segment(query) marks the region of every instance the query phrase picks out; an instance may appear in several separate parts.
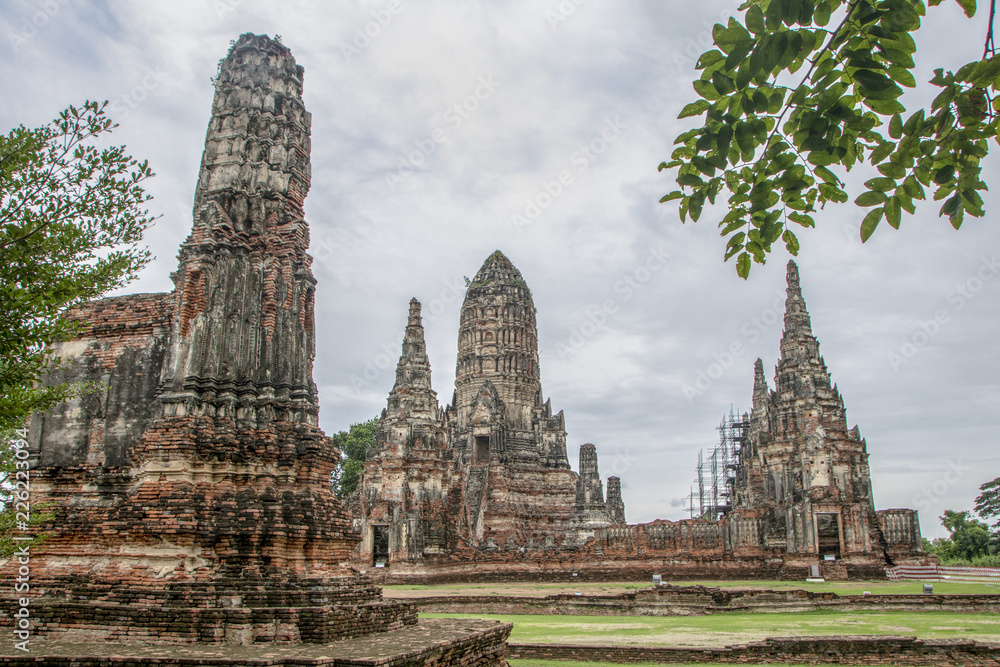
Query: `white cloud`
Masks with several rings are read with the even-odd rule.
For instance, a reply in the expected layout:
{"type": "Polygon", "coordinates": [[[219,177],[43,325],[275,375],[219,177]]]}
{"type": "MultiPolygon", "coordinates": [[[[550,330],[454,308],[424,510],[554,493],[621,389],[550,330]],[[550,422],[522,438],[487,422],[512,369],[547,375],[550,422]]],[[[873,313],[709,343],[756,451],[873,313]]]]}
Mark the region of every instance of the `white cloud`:
{"type": "MultiPolygon", "coordinates": [[[[672,183],[655,169],[686,125],[675,116],[692,95],[689,70],[714,22],[733,7],[731,2],[601,4],[582,2],[563,22],[550,19],[560,2],[445,3],[402,0],[388,21],[389,1],[369,0],[318,7],[239,0],[140,3],[55,0],[59,8],[16,49],[11,39],[45,3],[13,0],[0,13],[4,127],[42,124],[69,103],[91,98],[117,100],[122,112],[114,138],[154,166],[153,210],[164,215],[147,238],[157,258],[129,291],[169,290],[177,247],[189,231],[191,202],[212,95],[210,80],[230,41],[246,30],[280,35],[306,70],[305,100],[313,116],[313,186],[306,205],[316,259],[318,344],[315,372],[322,399],[322,425],[330,432],[379,413],[394,377],[379,357],[399,348],[409,297],[423,301],[435,387],[444,403],[451,399],[462,276],[473,276],[489,252],[500,247],[521,270],[536,296],[544,389],[556,409],[565,409],[571,445],[596,442],[604,475],[620,467],[630,521],[681,517],[699,448],[713,446],[722,413],[749,407],[753,360],[761,355],[771,377],[781,323],[757,325],[783,287],[783,252],[744,284],[725,263],[711,212],[698,224],[679,225],[674,206],[655,203],[672,183]],[[588,321],[587,311],[610,299],[616,309],[569,359],[559,359],[557,347],[588,321]],[[689,402],[683,389],[736,343],[743,349],[708,390],[689,402]],[[651,248],[663,245],[671,258],[627,298],[616,286],[645,263],[651,248]],[[519,232],[510,218],[534,200],[540,214],[519,232]],[[401,159],[414,169],[391,189],[385,177],[399,173],[401,159]],[[609,140],[606,129],[617,118],[624,129],[609,140]],[[370,34],[364,49],[353,43],[368,26],[370,34]],[[562,171],[573,177],[553,195],[562,171]],[[351,377],[369,382],[356,391],[351,377]]],[[[1000,229],[985,220],[969,220],[958,234],[930,206],[898,232],[881,228],[864,248],[856,237],[861,214],[849,206],[823,212],[818,230],[802,232],[801,270],[804,293],[830,370],[845,396],[849,417],[869,440],[877,507],[911,506],[958,455],[976,466],[921,512],[924,532],[941,534],[935,518],[946,508],[968,509],[978,485],[1000,473],[993,423],[1000,399],[997,377],[1000,280],[987,281],[959,306],[953,290],[975,275],[984,258],[1000,252],[1000,229]],[[942,308],[949,319],[906,363],[894,369],[888,357],[942,308]]],[[[943,18],[932,37],[921,40],[921,68],[977,57],[978,46],[962,53],[968,35],[983,33],[949,6],[930,10],[943,18]]],[[[996,214],[1000,201],[990,193],[986,208],[996,214]]],[[[983,172],[997,174],[995,157],[983,172]]]]}

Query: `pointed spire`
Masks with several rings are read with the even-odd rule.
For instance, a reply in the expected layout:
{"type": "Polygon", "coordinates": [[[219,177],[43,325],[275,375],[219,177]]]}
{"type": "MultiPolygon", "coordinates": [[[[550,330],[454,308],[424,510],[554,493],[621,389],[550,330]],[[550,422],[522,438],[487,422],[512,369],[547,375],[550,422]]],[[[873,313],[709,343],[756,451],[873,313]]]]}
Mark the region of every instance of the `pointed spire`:
{"type": "Polygon", "coordinates": [[[414,298],[409,303],[408,320],[402,346],[402,351],[396,370],[396,379],[388,401],[390,415],[402,410],[412,414],[436,411],[436,394],[432,391],[430,362],[427,356],[422,323],[420,302],[414,298]]]}
{"type": "Polygon", "coordinates": [[[770,390],[764,373],[763,362],[759,357],[755,362],[754,369],[753,409],[758,410],[762,408],[766,405],[770,390]]]}
{"type": "Polygon", "coordinates": [[[786,278],[787,285],[786,292],[786,307],[784,319],[785,332],[786,336],[795,334],[812,335],[810,318],[801,291],[798,268],[794,261],[789,260],[787,267],[786,278]]]}

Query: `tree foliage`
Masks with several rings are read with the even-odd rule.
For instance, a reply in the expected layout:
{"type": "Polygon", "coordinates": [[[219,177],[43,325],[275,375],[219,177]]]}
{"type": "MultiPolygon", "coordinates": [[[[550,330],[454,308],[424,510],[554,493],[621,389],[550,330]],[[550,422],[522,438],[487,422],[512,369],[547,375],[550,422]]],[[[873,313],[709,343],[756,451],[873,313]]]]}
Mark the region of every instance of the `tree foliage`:
{"type": "Polygon", "coordinates": [[[35,532],[36,527],[53,516],[48,508],[31,501],[30,492],[30,476],[25,429],[10,431],[0,431],[0,559],[10,558],[19,548],[30,547],[45,541],[45,534],[35,532]]]}
{"type": "Polygon", "coordinates": [[[49,346],[72,336],[77,327],[62,316],[66,309],[126,284],[149,259],[149,252],[138,245],[145,230],[154,220],[142,206],[150,197],[143,189],[143,182],[153,175],[146,162],[137,162],[120,146],[99,149],[96,144],[115,127],[104,111],[106,105],[88,101],[80,108],[71,106],[49,124],[32,130],[20,125],[0,138],[0,429],[18,429],[32,411],[46,409],[81,390],[81,386],[39,386],[38,381],[61,363],[49,346]]]}
{"type": "Polygon", "coordinates": [[[993,526],[996,533],[1000,538],[1000,477],[988,482],[980,486],[980,493],[975,500],[975,510],[978,515],[985,520],[996,519],[993,526]]]}
{"type": "Polygon", "coordinates": [[[943,564],[977,563],[997,553],[997,542],[991,534],[986,524],[971,517],[970,512],[946,510],[940,519],[942,524],[949,532],[949,539],[937,539],[932,542],[932,551],[943,564]]]}
{"type": "Polygon", "coordinates": [[[349,427],[349,431],[341,431],[331,436],[335,446],[342,451],[345,455],[334,472],[332,481],[338,498],[343,498],[354,492],[357,486],[361,472],[369,454],[374,451],[379,420],[377,417],[365,422],[353,424],[349,427]]]}
{"type": "MultiPolygon", "coordinates": [[[[703,116],[704,125],[677,136],[671,159],[660,164],[659,170],[677,168],[678,190],[666,194],[660,202],[679,200],[681,220],[698,220],[706,203],[714,204],[724,189],[728,192],[728,211],[719,224],[726,241],[725,260],[736,257],[737,274],[746,279],[752,262],[763,263],[779,238],[793,256],[799,251],[795,228],[815,226],[814,213],[828,202],[848,202],[843,173],[865,163],[877,171],[854,201],[869,210],[860,227],[865,242],[883,220],[898,230],[904,213],[915,213],[916,202],[930,197],[941,203],[940,212],[958,230],[966,215],[984,216],[980,161],[986,156],[989,139],[998,140],[1000,61],[989,33],[983,57],[949,73],[939,68],[930,83],[940,90],[929,108],[909,113],[899,100],[904,88],[916,88],[913,35],[928,9],[923,0],[749,0],[740,7],[744,18],[713,26],[715,48],[702,54],[696,66],[702,73],[693,86],[700,98],[684,107],[679,118],[703,116]]],[[[969,18],[976,12],[976,0],[957,0],[969,18]]],[[[929,0],[932,7],[943,0],[929,0]]]]}

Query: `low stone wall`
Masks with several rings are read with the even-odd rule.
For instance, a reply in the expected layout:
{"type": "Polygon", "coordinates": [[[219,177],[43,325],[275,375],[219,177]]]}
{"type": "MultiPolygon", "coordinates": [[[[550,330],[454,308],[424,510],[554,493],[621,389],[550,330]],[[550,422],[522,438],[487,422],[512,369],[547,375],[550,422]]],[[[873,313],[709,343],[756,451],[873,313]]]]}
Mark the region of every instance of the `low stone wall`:
{"type": "MultiPolygon", "coordinates": [[[[689,557],[664,558],[649,554],[641,558],[617,559],[594,559],[591,555],[570,549],[537,549],[526,553],[470,549],[446,559],[418,563],[396,562],[385,568],[361,568],[378,583],[383,585],[420,584],[582,581],[651,581],[652,575],[659,574],[666,580],[803,580],[810,575],[809,559],[798,562],[793,559],[774,556],[740,559],[733,558],[689,557]]],[[[852,579],[875,580],[885,579],[884,563],[861,559],[845,558],[834,565],[822,564],[823,575],[830,579],[852,579]]]]}
{"type": "Polygon", "coordinates": [[[425,613],[471,613],[494,614],[681,616],[741,612],[778,613],[830,610],[846,612],[863,610],[882,611],[942,611],[952,613],[1000,613],[1000,595],[838,595],[834,593],[816,593],[804,590],[780,591],[732,591],[718,588],[666,586],[611,596],[567,595],[563,594],[543,597],[515,596],[440,596],[410,599],[425,613]]]}
{"type": "Polygon", "coordinates": [[[707,663],[752,664],[777,663],[800,664],[904,665],[966,665],[980,667],[1000,667],[1000,647],[967,640],[920,640],[913,637],[894,637],[838,636],[829,637],[770,638],[764,641],[717,648],[593,646],[572,645],[510,644],[511,659],[562,660],[627,663],[653,662],[662,663],[707,663]]]}
{"type": "MultiPolygon", "coordinates": [[[[363,604],[290,607],[262,607],[200,608],[169,606],[144,606],[99,602],[64,602],[43,598],[31,600],[31,631],[33,636],[57,640],[82,642],[105,641],[145,642],[152,644],[192,644],[196,643],[237,645],[310,643],[319,644],[381,632],[392,631],[417,623],[417,608],[408,602],[391,600],[367,602],[363,604]]],[[[15,627],[15,620],[10,602],[5,600],[0,615],[0,626],[15,627]]]]}
{"type": "Polygon", "coordinates": [[[506,665],[507,641],[512,624],[462,619],[426,619],[415,625],[395,631],[321,645],[300,644],[293,646],[207,646],[203,645],[169,646],[134,643],[125,644],[68,642],[50,638],[32,640],[27,654],[13,649],[6,643],[0,646],[0,665],[7,667],[36,667],[40,665],[64,665],[68,667],[138,667],[152,665],[160,667],[192,667],[209,664],[224,667],[289,667],[305,665],[333,667],[349,666],[369,667],[502,667],[506,665]]]}

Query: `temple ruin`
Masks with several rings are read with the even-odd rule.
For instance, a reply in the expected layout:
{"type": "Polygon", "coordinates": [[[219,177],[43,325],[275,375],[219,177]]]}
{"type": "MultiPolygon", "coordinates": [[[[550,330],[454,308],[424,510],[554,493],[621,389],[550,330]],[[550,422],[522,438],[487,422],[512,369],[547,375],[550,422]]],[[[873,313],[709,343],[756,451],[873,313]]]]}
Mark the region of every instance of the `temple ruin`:
{"type": "Polygon", "coordinates": [[[431,387],[418,301],[412,301],[396,379],[380,424],[376,455],[367,463],[351,510],[364,538],[354,556],[360,566],[388,566],[380,575],[392,581],[479,578],[584,576],[598,578],[645,578],[654,573],[673,578],[882,578],[885,566],[923,559],[917,512],[907,509],[875,511],[866,444],[856,427],[848,429],[844,403],[819,352],[794,262],[788,262],[784,328],[773,390],[768,386],[760,359],[755,364],[752,412],[729,423],[732,450],[723,467],[725,504],[717,503],[697,518],[626,525],[619,478],[609,477],[604,495],[593,444],[580,447],[580,474],[573,473],[566,462],[564,418],[543,401],[538,376],[534,308],[522,276],[501,253],[495,252],[469,285],[461,317],[456,389],[451,405],[442,410],[431,387]]]}
{"type": "Polygon", "coordinates": [[[534,303],[522,275],[499,250],[489,256],[468,287],[461,311],[455,386],[451,405],[442,409],[432,388],[419,301],[411,300],[396,378],[381,419],[374,456],[365,464],[356,495],[350,502],[363,537],[356,556],[365,564],[378,566],[438,560],[484,552],[523,554],[527,549],[577,547],[593,537],[596,530],[612,523],[612,516],[624,523],[624,510],[618,478],[608,479],[610,505],[605,501],[594,444],[581,446],[579,474],[571,470],[567,457],[564,413],[554,413],[541,388],[534,303]]]}
{"type": "MultiPolygon", "coordinates": [[[[321,643],[414,626],[418,619],[413,605],[382,599],[380,590],[349,564],[357,538],[329,482],[338,452],[319,428],[317,390],[311,374],[316,342],[313,313],[315,289],[302,204],[310,186],[310,117],[302,102],[303,71],[286,47],[268,37],[243,34],[220,64],[195,197],[193,231],[181,247],[173,292],[107,298],[84,305],[69,315],[84,326],[81,335],[56,350],[69,364],[53,381],[101,382],[105,388],[33,417],[29,434],[33,500],[37,506],[52,505],[55,517],[41,529],[49,538],[31,551],[32,634],[72,640],[132,640],[174,643],[321,643]]],[[[463,631],[463,645],[438,642],[436,664],[499,664],[509,627],[463,631]]],[[[411,647],[408,664],[423,662],[411,647]]]]}

